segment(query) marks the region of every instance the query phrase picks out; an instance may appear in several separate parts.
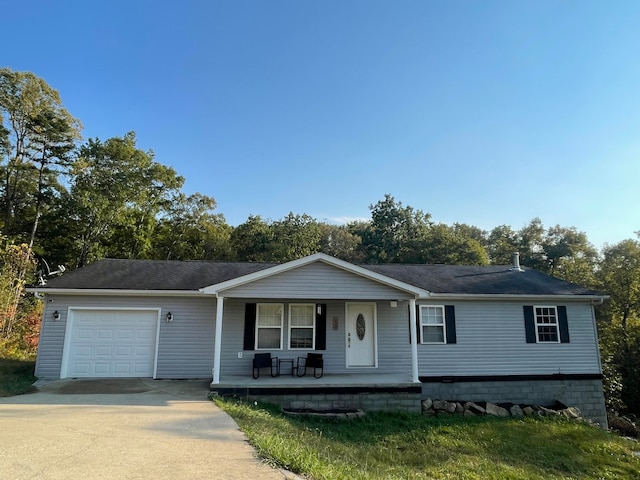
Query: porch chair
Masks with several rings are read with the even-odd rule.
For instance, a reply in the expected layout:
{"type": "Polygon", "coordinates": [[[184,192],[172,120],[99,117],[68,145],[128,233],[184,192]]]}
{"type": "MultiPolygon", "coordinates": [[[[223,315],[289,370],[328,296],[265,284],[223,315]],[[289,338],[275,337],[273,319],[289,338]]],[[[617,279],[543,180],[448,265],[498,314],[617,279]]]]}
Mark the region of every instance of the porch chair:
{"type": "Polygon", "coordinates": [[[314,377],[317,379],[323,377],[323,354],[313,353],[308,353],[306,357],[298,357],[296,367],[296,375],[299,377],[305,376],[307,368],[314,368],[314,377]],[[319,375],[317,373],[319,370],[319,375]]]}
{"type": "Polygon", "coordinates": [[[278,357],[271,357],[271,353],[258,353],[254,355],[253,364],[253,370],[252,374],[254,379],[259,378],[260,373],[260,369],[265,368],[270,368],[270,373],[272,377],[276,377],[279,375],[278,368],[278,357]]]}

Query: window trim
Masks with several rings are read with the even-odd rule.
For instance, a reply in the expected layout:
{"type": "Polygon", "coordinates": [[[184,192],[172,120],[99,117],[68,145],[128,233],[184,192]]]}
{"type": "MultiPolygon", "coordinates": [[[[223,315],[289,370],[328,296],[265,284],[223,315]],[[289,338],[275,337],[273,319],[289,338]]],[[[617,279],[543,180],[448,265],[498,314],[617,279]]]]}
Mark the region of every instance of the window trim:
{"type": "Polygon", "coordinates": [[[308,350],[315,350],[316,344],[316,325],[317,313],[318,305],[313,303],[290,303],[288,310],[288,340],[287,349],[295,351],[308,350]],[[292,338],[291,334],[291,330],[297,328],[310,328],[307,326],[292,326],[292,318],[291,311],[293,306],[303,306],[312,307],[312,321],[313,319],[312,328],[312,347],[296,348],[291,346],[291,342],[292,338]]]}
{"type": "Polygon", "coordinates": [[[533,305],[533,315],[535,334],[536,343],[543,344],[552,344],[561,343],[560,326],[560,321],[557,306],[553,305],[533,305]],[[556,336],[557,340],[553,341],[549,340],[540,340],[539,326],[543,326],[547,327],[551,326],[555,326],[556,332],[556,336]],[[538,309],[545,309],[543,308],[553,309],[555,320],[555,324],[547,323],[543,323],[538,321],[539,316],[538,313],[538,309]]]}
{"type": "Polygon", "coordinates": [[[255,350],[265,351],[274,350],[283,350],[283,341],[284,319],[284,303],[270,303],[265,302],[261,303],[256,303],[256,313],[255,340],[254,344],[255,350]],[[280,313],[280,323],[279,327],[273,326],[267,326],[261,327],[259,322],[260,316],[260,308],[262,305],[277,306],[281,306],[280,313]],[[280,339],[278,348],[261,348],[258,346],[259,342],[259,330],[262,328],[279,328],[280,332],[280,339]]]}
{"type": "Polygon", "coordinates": [[[420,329],[419,333],[420,339],[420,344],[429,345],[442,345],[447,344],[446,312],[444,305],[418,305],[419,309],[419,313],[420,329]],[[423,321],[423,308],[438,308],[441,310],[442,316],[443,341],[441,342],[430,342],[424,341],[423,326],[441,326],[434,324],[425,324],[423,321]]]}

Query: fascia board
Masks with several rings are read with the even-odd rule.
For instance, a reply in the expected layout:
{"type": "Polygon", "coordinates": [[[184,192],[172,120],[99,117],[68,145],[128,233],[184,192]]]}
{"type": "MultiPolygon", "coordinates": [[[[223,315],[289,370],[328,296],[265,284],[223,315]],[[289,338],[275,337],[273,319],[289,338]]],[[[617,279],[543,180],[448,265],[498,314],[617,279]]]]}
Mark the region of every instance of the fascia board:
{"type": "Polygon", "coordinates": [[[428,296],[417,300],[439,299],[464,300],[496,300],[509,301],[507,300],[520,301],[562,300],[571,301],[596,301],[600,302],[609,298],[607,295],[557,295],[547,294],[543,295],[523,294],[461,294],[439,293],[432,293],[428,296]]]}
{"type": "Polygon", "coordinates": [[[429,292],[409,284],[394,279],[322,253],[317,253],[306,257],[262,270],[230,280],[209,286],[199,290],[206,294],[220,294],[222,291],[249,283],[291,270],[319,261],[371,280],[375,281],[412,294],[417,297],[428,296],[429,292]]]}
{"type": "Polygon", "coordinates": [[[127,296],[151,296],[194,297],[203,297],[203,292],[195,290],[139,290],[117,289],[73,289],[51,288],[37,288],[31,287],[24,290],[31,293],[36,293],[48,295],[52,294],[61,295],[86,295],[127,296]]]}

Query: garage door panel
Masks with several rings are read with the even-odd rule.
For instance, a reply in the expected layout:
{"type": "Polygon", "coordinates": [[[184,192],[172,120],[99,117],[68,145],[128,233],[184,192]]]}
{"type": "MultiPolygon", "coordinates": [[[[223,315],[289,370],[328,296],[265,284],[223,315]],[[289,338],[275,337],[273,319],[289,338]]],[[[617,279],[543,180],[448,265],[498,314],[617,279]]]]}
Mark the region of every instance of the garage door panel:
{"type": "Polygon", "coordinates": [[[113,311],[87,310],[72,310],[72,315],[69,350],[67,356],[66,377],[153,377],[158,311],[117,310],[113,311]]]}

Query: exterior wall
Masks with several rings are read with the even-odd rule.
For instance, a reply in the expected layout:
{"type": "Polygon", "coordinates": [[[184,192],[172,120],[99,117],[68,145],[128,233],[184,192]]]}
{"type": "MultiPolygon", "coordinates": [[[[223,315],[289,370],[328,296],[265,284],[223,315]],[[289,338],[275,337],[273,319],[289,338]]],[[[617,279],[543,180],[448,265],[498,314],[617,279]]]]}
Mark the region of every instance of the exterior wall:
{"type": "Polygon", "coordinates": [[[593,317],[593,308],[589,303],[553,302],[552,305],[566,305],[570,338],[570,343],[536,344],[526,342],[523,309],[524,304],[533,305],[537,302],[458,301],[454,302],[444,301],[438,304],[455,304],[457,343],[446,345],[418,345],[419,376],[521,375],[547,375],[563,373],[580,374],[590,374],[601,373],[596,335],[593,317]]]}
{"type": "MultiPolygon", "coordinates": [[[[365,375],[383,373],[405,373],[409,376],[411,372],[411,357],[406,303],[402,307],[400,301],[397,308],[392,308],[389,301],[376,301],[377,313],[377,336],[378,368],[347,368],[346,363],[345,330],[345,301],[324,301],[320,299],[306,299],[293,302],[327,303],[327,333],[326,340],[327,350],[316,351],[323,354],[325,374],[359,373],[365,375]]],[[[221,381],[227,376],[251,376],[253,355],[257,352],[243,350],[244,321],[245,303],[250,302],[259,302],[259,299],[225,299],[221,358],[221,381]],[[242,358],[238,358],[238,353],[242,353],[242,358]]],[[[310,350],[288,350],[288,304],[293,303],[289,300],[274,299],[269,301],[285,304],[283,350],[270,350],[272,356],[295,359],[299,356],[305,356],[310,350]]]]}
{"type": "Polygon", "coordinates": [[[460,401],[486,401],[496,403],[537,404],[545,406],[552,405],[556,399],[568,406],[577,406],[581,411],[583,416],[596,422],[603,428],[607,428],[606,410],[601,380],[585,380],[559,379],[557,380],[526,380],[510,381],[502,380],[441,383],[423,383],[423,398],[442,399],[460,401]]]}
{"type": "Polygon", "coordinates": [[[214,298],[202,298],[110,296],[71,296],[55,295],[47,297],[43,319],[35,373],[41,379],[59,379],[62,359],[68,311],[69,307],[115,308],[121,307],[162,308],[158,348],[157,378],[207,378],[212,375],[216,304],[214,298]],[[164,315],[170,311],[175,319],[169,323],[164,320],[164,315]],[[60,314],[59,320],[53,321],[53,313],[56,309],[60,314]]]}
{"type": "Polygon", "coordinates": [[[223,291],[224,297],[237,298],[267,298],[272,299],[285,297],[290,299],[311,298],[333,298],[358,300],[375,299],[384,299],[393,300],[410,298],[408,294],[397,289],[326,264],[321,262],[316,262],[263,279],[223,291]]]}

